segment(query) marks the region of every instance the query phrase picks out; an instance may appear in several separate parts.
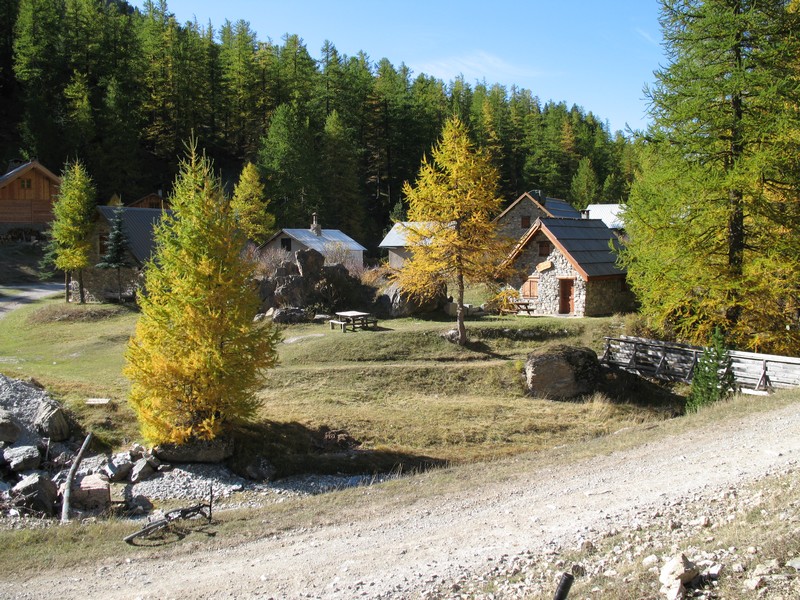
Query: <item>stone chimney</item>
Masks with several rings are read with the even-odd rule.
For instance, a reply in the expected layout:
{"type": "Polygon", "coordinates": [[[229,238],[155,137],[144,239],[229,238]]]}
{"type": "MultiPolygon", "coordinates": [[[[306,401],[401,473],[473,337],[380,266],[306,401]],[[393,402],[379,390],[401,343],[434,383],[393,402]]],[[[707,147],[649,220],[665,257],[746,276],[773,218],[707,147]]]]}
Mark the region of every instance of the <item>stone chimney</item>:
{"type": "Polygon", "coordinates": [[[316,236],[321,236],[322,229],[317,220],[317,212],[312,213],[312,223],[310,229],[316,236]]]}

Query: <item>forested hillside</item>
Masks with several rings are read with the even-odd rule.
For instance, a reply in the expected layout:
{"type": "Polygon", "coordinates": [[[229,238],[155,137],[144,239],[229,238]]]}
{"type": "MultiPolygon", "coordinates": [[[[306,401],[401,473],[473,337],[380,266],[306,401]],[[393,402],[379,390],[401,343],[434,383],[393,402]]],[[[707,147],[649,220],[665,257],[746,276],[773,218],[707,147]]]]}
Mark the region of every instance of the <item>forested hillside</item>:
{"type": "Polygon", "coordinates": [[[285,35],[280,41],[260,40],[245,19],[219,24],[178,23],[164,0],[146,3],[141,11],[120,0],[0,0],[0,161],[32,156],[59,172],[67,159],[81,158],[96,183],[101,203],[118,193],[126,203],[155,190],[169,191],[184,145],[193,133],[231,186],[246,160],[258,165],[279,226],[306,226],[311,212],[317,210],[325,227],[338,227],[373,246],[394,214],[400,215],[402,182],[414,179],[422,154],[430,150],[446,118],[455,113],[468,124],[477,144],[488,148],[502,175],[502,197],[509,202],[528,189],[543,189],[548,195],[570,199],[578,206],[597,201],[614,202],[626,199],[633,174],[631,142],[584,109],[536,97],[533,91],[458,79],[447,83],[361,52],[355,56],[342,55],[327,41],[315,58],[298,35],[285,35]]]}

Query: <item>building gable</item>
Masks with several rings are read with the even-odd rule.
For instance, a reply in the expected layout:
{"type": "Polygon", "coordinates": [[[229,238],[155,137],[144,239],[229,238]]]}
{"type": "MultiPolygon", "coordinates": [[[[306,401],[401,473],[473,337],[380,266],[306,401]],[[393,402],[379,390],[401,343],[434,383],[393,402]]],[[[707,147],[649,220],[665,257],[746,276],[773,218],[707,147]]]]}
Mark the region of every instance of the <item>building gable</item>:
{"type": "Polygon", "coordinates": [[[60,178],[38,162],[34,160],[12,169],[0,178],[0,224],[6,228],[18,227],[39,229],[43,229],[54,219],[52,210],[61,182],[60,178]]]}

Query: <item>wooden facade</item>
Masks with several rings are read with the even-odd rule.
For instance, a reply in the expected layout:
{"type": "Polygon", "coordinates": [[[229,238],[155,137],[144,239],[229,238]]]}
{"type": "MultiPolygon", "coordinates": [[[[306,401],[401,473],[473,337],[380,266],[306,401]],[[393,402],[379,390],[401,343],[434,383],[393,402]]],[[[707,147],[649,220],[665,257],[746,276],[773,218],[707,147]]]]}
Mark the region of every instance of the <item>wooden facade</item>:
{"type": "Polygon", "coordinates": [[[34,160],[12,169],[0,178],[0,231],[8,231],[12,229],[27,229],[44,230],[53,219],[52,207],[59,190],[61,179],[38,162],[34,160]]]}
{"type": "Polygon", "coordinates": [[[169,209],[169,202],[158,193],[154,192],[149,194],[148,194],[126,206],[132,208],[164,209],[169,209]]]}

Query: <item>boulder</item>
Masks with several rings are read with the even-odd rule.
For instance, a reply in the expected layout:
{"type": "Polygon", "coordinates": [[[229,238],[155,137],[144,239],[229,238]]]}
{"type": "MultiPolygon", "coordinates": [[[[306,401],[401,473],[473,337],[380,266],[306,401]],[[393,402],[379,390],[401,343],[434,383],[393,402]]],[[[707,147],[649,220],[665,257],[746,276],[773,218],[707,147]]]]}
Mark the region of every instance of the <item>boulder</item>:
{"type": "Polygon", "coordinates": [[[596,353],[589,348],[562,346],[557,346],[529,354],[525,368],[527,393],[532,396],[556,399],[569,399],[593,393],[599,385],[601,372],[600,364],[596,353]]]}
{"type": "Polygon", "coordinates": [[[423,300],[406,295],[397,283],[393,282],[381,290],[375,300],[376,304],[381,311],[392,317],[405,317],[413,314],[428,313],[436,311],[447,303],[446,286],[441,286],[432,298],[423,300]]]}
{"type": "Polygon", "coordinates": [[[3,450],[3,458],[5,462],[12,471],[17,472],[32,470],[38,468],[41,463],[41,454],[36,446],[21,446],[17,447],[8,447],[3,450]]]}
{"type": "Polygon", "coordinates": [[[16,506],[24,506],[30,509],[50,515],[54,514],[58,491],[56,485],[49,478],[42,474],[38,473],[34,473],[24,478],[13,487],[11,491],[11,496],[16,506]]]}
{"type": "Polygon", "coordinates": [[[133,468],[133,461],[131,460],[130,453],[120,453],[113,456],[102,468],[102,472],[110,481],[115,482],[126,480],[129,476],[133,468]]]}
{"type": "Polygon", "coordinates": [[[696,565],[683,554],[675,556],[668,561],[660,571],[659,580],[662,584],[661,593],[666,596],[668,600],[677,600],[683,597],[685,593],[685,586],[699,575],[700,572],[696,565]]]}
{"type": "Polygon", "coordinates": [[[273,311],[272,320],[275,323],[299,323],[307,321],[307,316],[305,310],[298,308],[289,307],[285,308],[278,308],[273,311]]]}
{"type": "Polygon", "coordinates": [[[307,294],[306,281],[298,275],[283,277],[277,277],[275,281],[274,304],[279,307],[300,306],[305,305],[305,299],[307,294]]]}
{"type": "Polygon", "coordinates": [[[62,408],[55,402],[51,400],[42,400],[34,420],[34,425],[37,431],[44,437],[48,438],[52,441],[64,441],[70,438],[70,428],[68,420],[62,408]]]}
{"type": "Polygon", "coordinates": [[[7,411],[1,408],[0,409],[0,442],[5,442],[13,444],[18,438],[21,432],[21,428],[14,417],[7,411]]]}
{"type": "Polygon", "coordinates": [[[153,476],[157,470],[157,467],[153,466],[147,458],[139,458],[133,466],[130,475],[130,479],[131,483],[138,483],[146,480],[153,476]]]}
{"type": "Polygon", "coordinates": [[[326,258],[319,252],[313,249],[295,251],[295,260],[299,273],[303,278],[315,280],[319,278],[326,258]]]}
{"type": "Polygon", "coordinates": [[[231,457],[234,449],[232,438],[218,438],[210,441],[195,441],[181,445],[171,444],[162,444],[153,448],[153,452],[157,458],[169,463],[217,463],[231,457]]]}
{"type": "Polygon", "coordinates": [[[77,509],[90,510],[105,510],[111,506],[110,487],[109,482],[107,478],[100,474],[93,474],[82,478],[77,486],[73,486],[71,497],[71,506],[77,509]]]}

